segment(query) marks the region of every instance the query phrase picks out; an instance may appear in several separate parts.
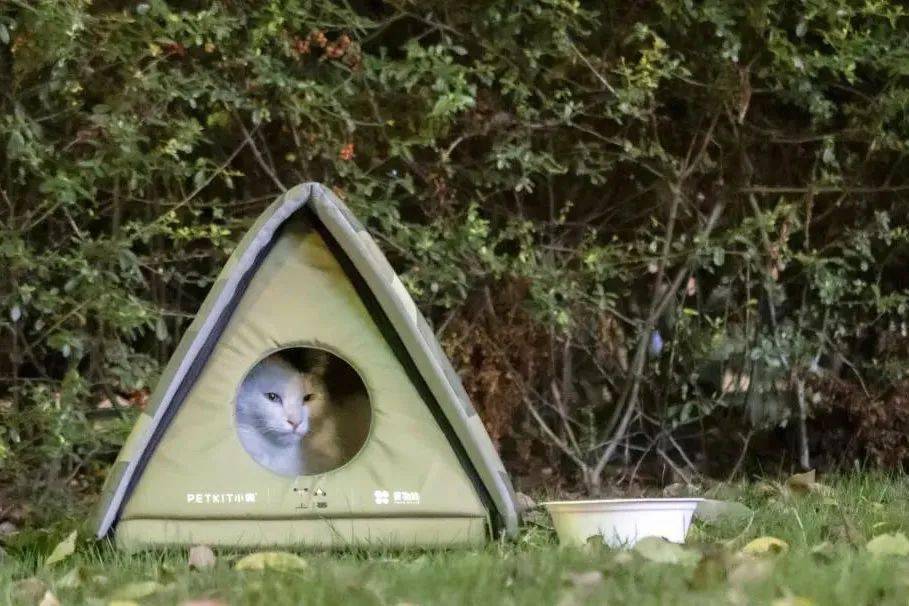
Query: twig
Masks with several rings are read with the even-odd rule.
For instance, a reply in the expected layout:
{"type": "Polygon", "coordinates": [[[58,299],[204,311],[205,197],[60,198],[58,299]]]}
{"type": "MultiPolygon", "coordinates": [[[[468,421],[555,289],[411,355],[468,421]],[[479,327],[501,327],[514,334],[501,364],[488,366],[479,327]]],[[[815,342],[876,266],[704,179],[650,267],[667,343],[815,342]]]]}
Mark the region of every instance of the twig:
{"type": "Polygon", "coordinates": [[[727,483],[732,482],[734,478],[738,473],[745,459],[751,439],[753,435],[753,430],[749,430],[748,434],[743,439],[743,445],[742,450],[732,470],[727,479],[727,483]]]}
{"type": "Polygon", "coordinates": [[[688,467],[693,471],[691,472],[697,473],[697,469],[696,467],[687,455],[684,450],[668,430],[666,434],[668,439],[673,446],[680,455],[683,460],[688,467]]]}
{"type": "MultiPolygon", "coordinates": [[[[631,383],[627,398],[616,409],[624,408],[624,414],[615,431],[610,433],[614,436],[620,436],[625,433],[630,422],[634,411],[637,407],[637,403],[649,339],[657,318],[661,315],[678,290],[693,261],[693,258],[677,272],[674,280],[663,296],[662,300],[654,306],[644,325],[642,334],[639,338],[634,360],[631,383]]],[[[596,463],[592,472],[597,478],[611,459],[618,445],[618,440],[613,440],[596,463]]],[[[703,240],[708,239],[725,206],[725,202],[721,199],[714,207],[703,231],[703,240]]]]}
{"type": "Polygon", "coordinates": [[[691,479],[681,468],[677,466],[667,454],[660,447],[656,451],[667,463],[673,470],[676,473],[680,476],[687,485],[691,485],[691,479]]]}
{"type": "Polygon", "coordinates": [[[799,419],[799,462],[803,470],[810,470],[810,456],[808,444],[807,421],[807,404],[805,390],[805,382],[803,378],[798,376],[796,370],[793,368],[792,373],[796,385],[799,419]]]}
{"type": "Polygon", "coordinates": [[[601,73],[597,71],[587,58],[584,53],[581,52],[573,42],[568,42],[576,55],[588,68],[591,72],[600,82],[606,90],[614,94],[615,90],[608,81],[601,73]]]}
{"type": "Polygon", "coordinates": [[[261,152],[257,146],[251,134],[240,117],[234,112],[234,116],[242,130],[247,145],[249,145],[258,163],[263,170],[271,179],[276,186],[282,191],[287,191],[287,189],[274,172],[265,160],[261,152]]]}
{"type": "Polygon", "coordinates": [[[587,464],[560,438],[555,433],[548,425],[536,409],[536,408],[527,396],[525,395],[523,399],[530,412],[540,427],[559,449],[576,463],[586,476],[588,468],[587,464]]]}
{"type": "Polygon", "coordinates": [[[752,186],[741,188],[737,192],[745,194],[820,194],[853,193],[859,194],[866,193],[890,193],[909,190],[909,184],[905,185],[870,187],[828,186],[811,185],[807,186],[752,186]]]}

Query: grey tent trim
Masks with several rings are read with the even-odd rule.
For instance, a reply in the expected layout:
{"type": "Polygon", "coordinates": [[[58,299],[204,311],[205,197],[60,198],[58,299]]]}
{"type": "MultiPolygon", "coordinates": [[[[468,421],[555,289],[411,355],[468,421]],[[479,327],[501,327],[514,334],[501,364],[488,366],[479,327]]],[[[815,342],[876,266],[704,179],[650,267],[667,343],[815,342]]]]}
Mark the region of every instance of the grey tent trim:
{"type": "MultiPolygon", "coordinates": [[[[336,241],[378,302],[449,423],[484,487],[488,492],[505,534],[515,535],[518,521],[514,492],[504,467],[486,431],[471,405],[459,378],[441,348],[433,332],[391,266],[367,231],[335,195],[319,183],[307,183],[295,187],[285,193],[263,213],[235,250],[183,338],[174,357],[161,377],[168,379],[161,394],[161,384],[151,398],[154,409],[136,446],[139,453],[144,453],[150,448],[157,429],[165,422],[178,390],[187,377],[196,358],[203,354],[207,342],[225,314],[229,316],[234,295],[256,269],[258,257],[267,251],[281,225],[297,210],[308,205],[336,241]]],[[[100,517],[96,533],[99,538],[106,536],[116,521],[143,457],[131,457],[120,476],[111,478],[116,484],[100,517]]]]}

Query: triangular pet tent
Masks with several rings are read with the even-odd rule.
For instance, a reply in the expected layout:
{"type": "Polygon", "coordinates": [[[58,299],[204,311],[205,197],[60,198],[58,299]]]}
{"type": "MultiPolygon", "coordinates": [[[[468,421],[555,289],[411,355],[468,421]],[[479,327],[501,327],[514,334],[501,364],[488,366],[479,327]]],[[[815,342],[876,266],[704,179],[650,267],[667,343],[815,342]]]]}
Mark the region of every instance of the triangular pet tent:
{"type": "MultiPolygon", "coordinates": [[[[128,548],[199,543],[230,546],[436,546],[478,544],[499,533],[514,534],[518,521],[511,482],[456,373],[405,288],[365,228],[329,190],[314,182],[288,190],[262,214],[230,257],[164,371],[147,408],[141,415],[108,475],[98,512],[97,537],[113,533],[118,544],[128,548]],[[253,458],[239,437],[238,391],[260,362],[287,347],[327,352],[356,370],[368,397],[368,434],[351,459],[328,471],[301,475],[276,473],[253,458]]],[[[294,430],[299,422],[276,394],[266,393],[294,430]]]]}

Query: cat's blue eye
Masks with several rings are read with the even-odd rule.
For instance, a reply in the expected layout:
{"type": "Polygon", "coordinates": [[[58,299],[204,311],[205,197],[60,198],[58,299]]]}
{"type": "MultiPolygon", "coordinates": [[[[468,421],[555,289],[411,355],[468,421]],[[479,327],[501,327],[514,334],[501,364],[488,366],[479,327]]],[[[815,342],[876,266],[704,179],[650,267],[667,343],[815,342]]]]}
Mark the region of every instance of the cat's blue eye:
{"type": "Polygon", "coordinates": [[[280,396],[277,393],[273,392],[267,392],[265,395],[268,400],[272,402],[280,402],[281,400],[280,396]]]}

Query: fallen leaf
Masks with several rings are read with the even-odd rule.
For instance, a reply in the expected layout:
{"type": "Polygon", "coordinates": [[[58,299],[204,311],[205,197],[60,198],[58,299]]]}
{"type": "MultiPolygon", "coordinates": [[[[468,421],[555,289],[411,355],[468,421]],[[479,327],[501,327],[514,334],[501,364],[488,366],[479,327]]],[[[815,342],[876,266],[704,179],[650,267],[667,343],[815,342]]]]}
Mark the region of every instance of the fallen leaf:
{"type": "Polygon", "coordinates": [[[828,541],[824,541],[811,548],[811,555],[820,560],[826,561],[828,562],[833,560],[835,555],[835,549],[833,544],[828,541]]]}
{"type": "Polygon", "coordinates": [[[645,537],[637,542],[634,547],[634,551],[646,559],[655,562],[673,564],[689,564],[694,565],[700,560],[700,554],[686,549],[682,546],[659,537],[645,537]]]}
{"type": "Polygon", "coordinates": [[[570,572],[566,574],[564,578],[573,586],[577,588],[588,588],[593,587],[602,583],[604,579],[603,573],[597,570],[590,570],[592,571],[578,572],[570,572]]]}
{"type": "Polygon", "coordinates": [[[60,602],[56,597],[51,591],[47,590],[38,605],[39,606],[60,606],[60,602]]]}
{"type": "Polygon", "coordinates": [[[697,504],[694,516],[695,518],[708,523],[713,523],[722,520],[742,518],[746,518],[753,515],[753,511],[746,506],[740,503],[732,501],[725,501],[710,499],[704,499],[697,504]]]}
{"type": "Polygon", "coordinates": [[[668,485],[662,489],[662,496],[671,498],[683,496],[690,488],[688,484],[681,482],[675,482],[668,485]]]}
{"type": "Polygon", "coordinates": [[[772,602],[772,606],[814,606],[815,602],[808,598],[799,596],[789,596],[777,599],[772,602]]]}
{"type": "Polygon", "coordinates": [[[797,494],[823,494],[827,492],[827,487],[821,484],[816,481],[816,470],[812,470],[802,473],[793,475],[788,478],[786,485],[790,492],[797,494]]]}
{"type": "Polygon", "coordinates": [[[30,577],[12,583],[11,593],[14,603],[36,604],[42,597],[47,590],[47,586],[45,582],[35,577],[30,577]]]}
{"type": "Polygon", "coordinates": [[[868,552],[876,556],[904,556],[909,555],[909,539],[901,532],[890,534],[882,534],[873,538],[865,545],[868,552]]]}
{"type": "Polygon", "coordinates": [[[810,491],[811,486],[816,483],[816,471],[813,469],[806,472],[792,475],[787,479],[786,484],[789,490],[806,492],[810,491]]]}
{"type": "Polygon", "coordinates": [[[772,562],[762,558],[746,557],[741,559],[728,573],[728,581],[732,587],[739,588],[744,588],[750,585],[764,582],[771,576],[773,569],[772,562]]]}
{"type": "Polygon", "coordinates": [[[534,499],[527,495],[521,492],[516,492],[516,501],[518,512],[523,514],[536,508],[537,504],[534,499]]]}
{"type": "Polygon", "coordinates": [[[788,551],[789,547],[788,543],[777,538],[769,536],[765,536],[754,539],[742,548],[742,552],[746,554],[753,555],[773,554],[782,553],[788,551]]]}
{"type": "Polygon", "coordinates": [[[108,602],[108,606],[140,606],[139,603],[133,600],[112,600],[108,602]]]}
{"type": "Polygon", "coordinates": [[[604,576],[601,571],[593,570],[581,572],[570,572],[564,575],[563,579],[570,585],[571,589],[565,592],[557,602],[557,606],[574,606],[574,605],[587,602],[589,597],[604,581],[604,576]]]}
{"type": "Polygon", "coordinates": [[[227,606],[226,603],[218,600],[210,599],[201,599],[197,600],[191,600],[183,602],[181,606],[227,606]]]}
{"type": "Polygon", "coordinates": [[[140,600],[156,593],[164,587],[160,583],[153,581],[139,581],[124,585],[115,590],[112,595],[115,599],[122,600],[140,600]]]}
{"type": "Polygon", "coordinates": [[[691,581],[692,587],[699,590],[704,590],[721,583],[726,580],[729,561],[729,557],[725,550],[718,548],[713,548],[708,551],[701,557],[692,574],[691,581]]]}
{"type": "Polygon", "coordinates": [[[77,531],[72,531],[64,540],[57,544],[44,563],[45,566],[50,566],[66,559],[74,552],[77,535],[77,531]]]}
{"type": "Polygon", "coordinates": [[[283,571],[305,569],[308,565],[307,561],[297,555],[287,552],[258,552],[246,556],[240,559],[233,567],[237,570],[262,570],[266,568],[283,571]]]}
{"type": "Polygon", "coordinates": [[[694,296],[697,292],[697,281],[692,275],[688,280],[686,284],[686,295],[690,296],[694,296]]]}
{"type": "Polygon", "coordinates": [[[764,481],[757,484],[754,489],[755,493],[762,496],[771,496],[775,495],[779,493],[780,489],[776,484],[769,482],[764,481]]]}
{"type": "Polygon", "coordinates": [[[81,569],[78,567],[74,567],[61,577],[55,584],[56,587],[64,588],[68,589],[77,587],[81,585],[83,581],[83,575],[81,569]]]}
{"type": "Polygon", "coordinates": [[[213,567],[217,561],[214,553],[210,547],[206,545],[196,545],[190,549],[188,559],[188,567],[199,570],[213,567]]]}

